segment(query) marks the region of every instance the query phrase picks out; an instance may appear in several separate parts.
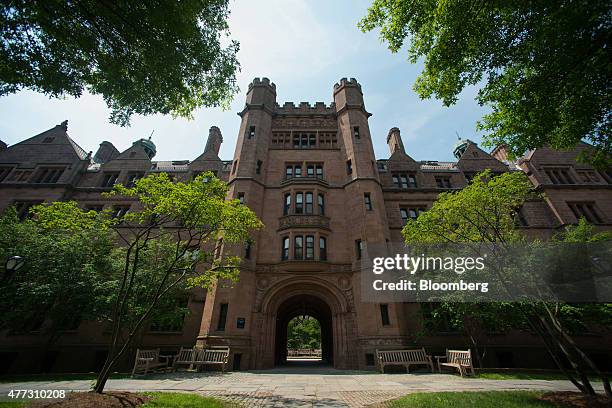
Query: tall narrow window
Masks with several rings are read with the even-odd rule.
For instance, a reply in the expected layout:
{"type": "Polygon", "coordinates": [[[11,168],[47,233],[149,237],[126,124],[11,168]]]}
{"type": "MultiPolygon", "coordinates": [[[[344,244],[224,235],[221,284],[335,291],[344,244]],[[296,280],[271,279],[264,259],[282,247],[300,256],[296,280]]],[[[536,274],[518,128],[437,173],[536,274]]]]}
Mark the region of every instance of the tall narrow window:
{"type": "Polygon", "coordinates": [[[112,187],[116,183],[119,176],[119,173],[105,173],[103,178],[102,187],[112,187]]]}
{"type": "Polygon", "coordinates": [[[577,202],[573,203],[567,203],[573,213],[577,219],[584,218],[587,222],[595,224],[602,224],[602,219],[600,216],[593,203],[585,202],[577,202]]]}
{"type": "Polygon", "coordinates": [[[232,170],[232,174],[235,174],[238,163],[238,160],[235,160],[233,163],[232,170]]]}
{"type": "Polygon", "coordinates": [[[290,241],[289,237],[284,237],[282,241],[282,245],[281,260],[288,260],[289,256],[289,249],[290,241]]]}
{"type": "Polygon", "coordinates": [[[307,177],[314,177],[315,173],[314,172],[314,165],[308,165],[307,168],[307,177]]]}
{"type": "Polygon", "coordinates": [[[294,239],[294,259],[298,260],[302,260],[303,258],[303,237],[301,236],[295,236],[294,239]]]}
{"type": "Polygon", "coordinates": [[[245,193],[243,192],[239,192],[238,194],[238,198],[241,204],[244,204],[245,202],[245,193]]]}
{"type": "Polygon", "coordinates": [[[306,192],[305,195],[305,213],[308,214],[312,214],[313,212],[313,193],[311,192],[306,192]]]}
{"type": "Polygon", "coordinates": [[[255,133],[256,127],[254,126],[250,126],[248,134],[248,139],[251,139],[255,137],[255,133]]]}
{"type": "Polygon", "coordinates": [[[302,214],[303,212],[303,194],[302,192],[298,192],[296,193],[295,208],[295,214],[302,214]]]}
{"type": "Polygon", "coordinates": [[[302,175],[302,169],[300,165],[296,165],[294,171],[295,177],[301,177],[302,175]]]}
{"type": "Polygon", "coordinates": [[[352,174],[352,162],[351,160],[347,160],[346,163],[346,168],[347,174],[352,174]]]}
{"type": "Polygon", "coordinates": [[[355,241],[355,244],[356,256],[358,260],[361,259],[363,250],[363,244],[362,240],[359,239],[355,241]]]}
{"type": "Polygon", "coordinates": [[[323,194],[318,194],[318,214],[320,215],[324,215],[325,213],[324,198],[323,194]]]}
{"type": "Polygon", "coordinates": [[[408,210],[403,208],[401,208],[400,211],[400,215],[402,220],[402,224],[405,226],[408,220],[408,210]]]}
{"type": "Polygon", "coordinates": [[[261,174],[261,170],[263,162],[260,160],[257,161],[256,170],[256,174],[261,174]]]}
{"type": "Polygon", "coordinates": [[[286,166],[286,178],[288,179],[293,177],[293,166],[286,166]]]}
{"type": "Polygon", "coordinates": [[[221,305],[220,303],[219,318],[217,328],[218,331],[224,331],[226,326],[228,310],[228,304],[226,303],[222,303],[221,305]]]}
{"type": "Polygon", "coordinates": [[[12,171],[13,167],[0,167],[0,182],[2,182],[8,175],[8,174],[12,171]]]}
{"type": "Polygon", "coordinates": [[[306,246],[305,259],[309,260],[313,260],[314,258],[314,236],[310,235],[305,236],[306,246]]]}
{"type": "Polygon", "coordinates": [[[358,126],[356,126],[353,128],[354,134],[355,139],[360,139],[360,130],[358,126]]]}
{"type": "Polygon", "coordinates": [[[402,175],[400,176],[401,182],[401,188],[403,189],[407,189],[408,187],[408,180],[406,175],[402,175]]]}
{"type": "Polygon", "coordinates": [[[390,321],[388,305],[386,304],[380,304],[380,308],[382,325],[384,326],[388,326],[390,325],[390,321]]]}
{"type": "Polygon", "coordinates": [[[324,237],[320,237],[319,240],[319,254],[320,260],[327,260],[326,240],[326,238],[324,237]]]}
{"type": "Polygon", "coordinates": [[[319,179],[323,179],[323,166],[321,165],[317,165],[316,168],[316,177],[319,179]]]}
{"type": "Polygon", "coordinates": [[[284,215],[288,215],[290,210],[291,204],[291,195],[290,193],[286,193],[284,199],[284,206],[283,213],[284,215]]]}
{"type": "MultiPolygon", "coordinates": [[[[410,175],[408,176],[409,182],[409,186],[415,188],[417,187],[417,184],[415,175],[410,175]]],[[[450,181],[449,182],[450,184],[450,181]]]]}
{"type": "Polygon", "coordinates": [[[245,248],[245,256],[244,254],[245,259],[250,259],[251,255],[251,242],[247,242],[245,248]]]}
{"type": "Polygon", "coordinates": [[[365,207],[367,211],[371,211],[373,208],[372,204],[371,197],[370,193],[364,193],[364,199],[365,207]]]}

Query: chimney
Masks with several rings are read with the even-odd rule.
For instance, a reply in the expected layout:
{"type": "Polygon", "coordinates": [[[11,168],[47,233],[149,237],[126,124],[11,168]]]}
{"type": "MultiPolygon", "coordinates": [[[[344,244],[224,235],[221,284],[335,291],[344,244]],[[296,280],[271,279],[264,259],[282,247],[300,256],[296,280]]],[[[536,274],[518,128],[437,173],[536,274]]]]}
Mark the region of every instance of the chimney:
{"type": "Polygon", "coordinates": [[[387,143],[389,147],[392,156],[398,149],[401,153],[405,154],[405,149],[401,137],[399,128],[393,126],[389,131],[387,138],[387,143]]]}
{"type": "Polygon", "coordinates": [[[205,149],[205,153],[212,151],[218,156],[223,139],[219,128],[215,126],[212,126],[209,131],[209,134],[205,149]]]}
{"type": "Polygon", "coordinates": [[[100,164],[108,162],[116,158],[120,153],[111,143],[107,141],[103,141],[94,156],[93,159],[95,163],[100,163],[100,164]]]}

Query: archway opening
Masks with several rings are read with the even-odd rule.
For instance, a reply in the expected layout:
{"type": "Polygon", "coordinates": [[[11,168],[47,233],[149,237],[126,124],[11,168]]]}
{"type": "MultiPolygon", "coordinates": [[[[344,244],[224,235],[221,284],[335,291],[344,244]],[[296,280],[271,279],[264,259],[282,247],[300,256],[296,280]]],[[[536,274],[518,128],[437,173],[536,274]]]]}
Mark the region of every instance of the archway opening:
{"type": "MultiPolygon", "coordinates": [[[[285,300],[278,308],[276,326],[275,353],[275,365],[298,364],[332,364],[333,360],[332,315],[331,310],[325,301],[315,296],[309,295],[298,295],[285,300]],[[289,356],[289,349],[296,346],[295,336],[292,335],[291,342],[289,336],[289,330],[295,331],[296,323],[309,321],[308,325],[316,331],[317,326],[314,322],[318,322],[319,336],[319,340],[314,339],[310,344],[315,345],[320,344],[320,356],[313,360],[295,359],[293,355],[289,356]]],[[[304,336],[306,341],[311,336],[304,336]]]]}
{"type": "Polygon", "coordinates": [[[321,339],[321,329],[320,322],[314,317],[307,315],[300,315],[291,319],[288,324],[287,331],[287,362],[317,362],[322,360],[321,339]]]}

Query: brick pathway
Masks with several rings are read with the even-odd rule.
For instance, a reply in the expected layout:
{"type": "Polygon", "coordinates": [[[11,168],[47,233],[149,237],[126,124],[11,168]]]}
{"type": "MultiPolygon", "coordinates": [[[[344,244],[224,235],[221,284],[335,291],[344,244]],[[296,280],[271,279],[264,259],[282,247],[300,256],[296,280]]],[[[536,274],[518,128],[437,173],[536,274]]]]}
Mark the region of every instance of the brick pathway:
{"type": "MultiPolygon", "coordinates": [[[[107,390],[194,392],[206,396],[214,396],[247,407],[364,407],[415,392],[505,390],[573,391],[574,387],[567,381],[525,380],[494,380],[463,378],[454,375],[421,373],[407,374],[380,374],[369,372],[300,367],[300,368],[279,368],[265,371],[235,372],[223,374],[215,372],[193,373],[182,372],[152,375],[144,378],[108,380],[107,390]]],[[[10,389],[61,389],[77,391],[88,391],[91,385],[90,381],[79,380],[77,381],[4,383],[0,385],[0,396],[5,397],[10,389]]]]}

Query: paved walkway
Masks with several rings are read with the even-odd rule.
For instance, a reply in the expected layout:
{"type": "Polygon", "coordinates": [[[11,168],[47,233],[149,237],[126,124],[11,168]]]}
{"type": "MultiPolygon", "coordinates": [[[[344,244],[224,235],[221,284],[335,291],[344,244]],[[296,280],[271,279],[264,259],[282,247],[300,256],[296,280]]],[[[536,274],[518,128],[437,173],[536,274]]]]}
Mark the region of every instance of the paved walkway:
{"type": "MultiPolygon", "coordinates": [[[[237,403],[246,407],[360,407],[381,402],[415,392],[502,390],[520,390],[573,391],[574,387],[567,381],[525,380],[491,380],[468,378],[461,378],[455,375],[418,372],[414,374],[379,374],[371,372],[339,370],[317,367],[300,367],[298,368],[279,368],[262,371],[234,372],[223,374],[215,372],[193,373],[183,372],[151,375],[144,378],[108,380],[107,390],[192,392],[207,396],[213,396],[237,403]]],[[[79,391],[90,390],[91,381],[79,380],[77,381],[4,383],[0,385],[0,395],[5,397],[10,389],[59,389],[79,391]]]]}

